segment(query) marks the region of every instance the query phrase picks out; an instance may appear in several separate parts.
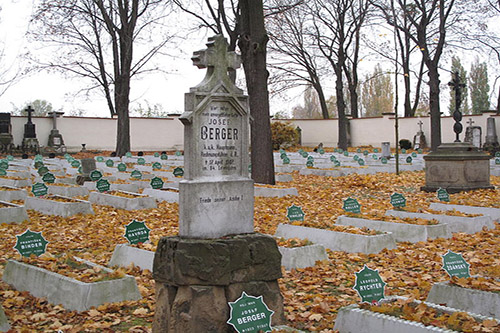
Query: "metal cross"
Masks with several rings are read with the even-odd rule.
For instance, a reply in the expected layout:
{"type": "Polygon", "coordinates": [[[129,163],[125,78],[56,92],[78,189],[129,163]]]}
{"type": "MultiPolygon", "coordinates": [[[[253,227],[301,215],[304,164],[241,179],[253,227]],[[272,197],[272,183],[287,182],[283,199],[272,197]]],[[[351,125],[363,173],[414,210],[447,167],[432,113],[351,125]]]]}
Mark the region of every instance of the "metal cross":
{"type": "Polygon", "coordinates": [[[31,119],[32,115],[31,115],[35,110],[30,106],[29,105],[25,111],[27,112],[28,116],[28,122],[26,123],[31,124],[32,122],[32,117],[31,119]]]}
{"type": "Polygon", "coordinates": [[[455,110],[453,116],[455,123],[453,128],[456,135],[456,139],[455,142],[460,142],[459,138],[459,134],[462,132],[463,128],[462,124],[460,122],[462,119],[462,114],[460,111],[462,89],[466,87],[465,83],[460,83],[459,71],[454,72],[452,77],[452,81],[447,84],[455,91],[455,110]]]}
{"type": "Polygon", "coordinates": [[[422,127],[423,123],[420,119],[418,123],[417,123],[419,126],[420,130],[418,131],[422,132],[422,127]]]}
{"type": "Polygon", "coordinates": [[[468,120],[467,123],[469,126],[469,127],[473,127],[472,126],[475,122],[471,119],[473,118],[469,118],[469,122],[468,120]]]}

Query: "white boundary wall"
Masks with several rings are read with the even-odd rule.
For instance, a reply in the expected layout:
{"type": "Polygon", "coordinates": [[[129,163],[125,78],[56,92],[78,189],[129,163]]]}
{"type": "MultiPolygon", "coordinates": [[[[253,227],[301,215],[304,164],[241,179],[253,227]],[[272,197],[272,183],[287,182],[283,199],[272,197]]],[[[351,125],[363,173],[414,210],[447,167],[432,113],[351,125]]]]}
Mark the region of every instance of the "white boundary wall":
{"type": "MultiPolygon", "coordinates": [[[[117,120],[111,118],[63,117],[57,119],[57,128],[62,135],[68,151],[78,151],[82,148],[81,144],[86,144],[86,148],[92,150],[114,150],[116,146],[116,132],[117,120]]],[[[164,118],[141,118],[131,117],[130,121],[131,135],[131,151],[159,151],[177,149],[183,149],[183,125],[176,117],[164,118]]],[[[394,148],[395,142],[394,126],[395,120],[393,116],[385,115],[381,117],[375,117],[354,119],[350,120],[351,136],[351,146],[358,146],[370,145],[379,148],[382,142],[389,141],[394,148]]],[[[321,120],[323,119],[277,120],[271,121],[284,121],[302,129],[302,146],[316,146],[321,142],[328,147],[337,147],[338,139],[338,119],[321,120]]],[[[430,117],[420,117],[416,118],[399,118],[399,138],[412,140],[419,129],[418,123],[421,119],[428,146],[430,142],[430,117]]],[[[495,117],[497,134],[500,135],[500,116],[492,112],[486,112],[480,115],[467,115],[463,117],[464,130],[460,137],[462,141],[470,117],[474,122],[473,126],[482,126],[482,142],[485,143],[487,117],[495,117]]],[[[33,117],[33,122],[36,126],[36,134],[41,146],[46,146],[52,125],[52,117],[33,117]]],[[[15,146],[21,145],[24,131],[24,125],[27,121],[27,117],[12,116],[11,120],[15,146]]],[[[442,142],[453,142],[455,138],[453,127],[454,121],[452,117],[441,117],[442,142]]]]}

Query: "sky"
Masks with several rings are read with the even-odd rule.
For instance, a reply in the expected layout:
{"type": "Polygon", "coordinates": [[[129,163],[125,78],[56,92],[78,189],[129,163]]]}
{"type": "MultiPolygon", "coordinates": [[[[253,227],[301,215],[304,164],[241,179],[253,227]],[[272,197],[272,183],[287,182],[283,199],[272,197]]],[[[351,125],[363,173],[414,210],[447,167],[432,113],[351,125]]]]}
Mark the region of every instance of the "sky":
{"type": "MultiPolygon", "coordinates": [[[[92,94],[90,99],[83,95],[75,96],[75,93],[83,87],[81,79],[68,79],[59,74],[43,72],[29,75],[10,87],[4,95],[0,96],[0,112],[11,112],[15,107],[20,108],[29,101],[40,99],[50,102],[54,108],[69,114],[74,110],[83,109],[85,116],[109,117],[109,112],[105,99],[97,94],[92,94]]],[[[140,102],[143,106],[146,100],[151,105],[158,103],[162,104],[166,112],[173,113],[182,112],[184,107],[184,93],[188,92],[190,87],[197,85],[204,78],[205,70],[201,70],[192,65],[190,58],[191,54],[186,54],[176,58],[166,57],[160,61],[162,68],[168,73],[149,75],[145,78],[132,82],[131,103],[132,110],[140,102]]],[[[1,1],[2,10],[0,14],[0,41],[4,43],[5,51],[5,64],[14,69],[18,67],[15,58],[25,53],[28,49],[32,52],[44,52],[32,49],[25,37],[32,9],[32,1],[26,0],[1,1]]],[[[196,40],[192,41],[186,50],[192,52],[196,50],[205,48],[206,37],[202,36],[196,40]]]]}

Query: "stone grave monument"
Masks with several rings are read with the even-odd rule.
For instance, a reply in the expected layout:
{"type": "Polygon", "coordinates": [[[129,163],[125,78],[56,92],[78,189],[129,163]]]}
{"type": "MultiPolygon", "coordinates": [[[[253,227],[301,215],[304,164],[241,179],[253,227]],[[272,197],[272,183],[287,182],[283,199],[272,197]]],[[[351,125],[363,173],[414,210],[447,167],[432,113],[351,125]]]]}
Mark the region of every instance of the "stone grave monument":
{"type": "Polygon", "coordinates": [[[473,126],[474,122],[471,117],[467,122],[468,126],[466,127],[466,131],[464,141],[470,143],[474,146],[479,149],[482,147],[482,130],[480,126],[473,126]]]}
{"type": "Polygon", "coordinates": [[[426,184],[420,189],[429,192],[433,192],[440,188],[446,189],[450,193],[478,189],[490,189],[495,187],[490,185],[490,166],[489,162],[490,156],[468,142],[461,142],[459,136],[463,129],[461,122],[462,118],[462,114],[459,110],[461,102],[461,93],[466,84],[459,83],[459,75],[456,71],[453,75],[453,80],[449,84],[455,91],[455,109],[453,116],[455,123],[453,128],[456,135],[456,140],[452,143],[444,143],[438,147],[437,151],[433,151],[424,157],[425,163],[425,172],[426,184]]]}
{"type": "Polygon", "coordinates": [[[422,149],[427,147],[425,134],[424,133],[422,129],[423,122],[420,119],[418,123],[417,123],[419,126],[419,130],[413,139],[413,146],[415,150],[422,149]]]}
{"type": "Polygon", "coordinates": [[[24,132],[22,144],[22,151],[26,152],[39,153],[39,143],[36,137],[35,125],[32,121],[32,114],[34,111],[31,106],[28,106],[26,110],[28,116],[28,120],[24,127],[24,132]]]}
{"type": "Polygon", "coordinates": [[[390,142],[382,142],[381,145],[381,158],[391,159],[391,155],[390,142]]]}
{"type": "Polygon", "coordinates": [[[156,292],[156,310],[152,332],[234,332],[227,322],[230,318],[230,302],[235,302],[244,292],[248,295],[263,296],[263,300],[274,313],[272,320],[273,325],[281,324],[283,320],[283,305],[277,279],[281,277],[281,256],[273,237],[254,233],[253,220],[254,191],[253,182],[248,176],[248,156],[249,116],[247,98],[240,89],[233,84],[228,75],[228,69],[240,67],[239,57],[233,52],[227,52],[227,42],[221,34],[208,39],[207,49],[195,52],[192,59],[195,66],[208,69],[202,82],[185,95],[185,111],[179,118],[184,125],[185,159],[185,179],[179,183],[179,236],[165,237],[160,240],[155,255],[153,270],[156,292]]]}
{"type": "Polygon", "coordinates": [[[10,153],[14,147],[13,140],[12,132],[11,117],[11,113],[0,113],[0,152],[5,153],[10,153]]]}
{"type": "Polygon", "coordinates": [[[496,130],[495,118],[491,117],[487,117],[487,128],[485,142],[484,147],[483,145],[483,150],[488,152],[492,155],[493,155],[498,151],[500,151],[500,148],[497,135],[496,130]]]}
{"type": "Polygon", "coordinates": [[[57,128],[57,117],[61,116],[65,113],[63,112],[54,111],[47,114],[51,117],[52,117],[53,121],[53,128],[49,134],[48,143],[49,150],[52,151],[60,153],[64,153],[66,152],[66,148],[64,144],[64,141],[62,136],[57,128]]]}

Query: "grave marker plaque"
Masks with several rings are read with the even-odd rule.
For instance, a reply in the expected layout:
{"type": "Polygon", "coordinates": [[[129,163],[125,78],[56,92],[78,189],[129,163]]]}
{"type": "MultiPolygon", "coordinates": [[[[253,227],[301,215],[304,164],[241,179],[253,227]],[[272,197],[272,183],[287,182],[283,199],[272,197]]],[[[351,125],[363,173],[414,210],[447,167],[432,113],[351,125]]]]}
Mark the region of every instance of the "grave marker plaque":
{"type": "Polygon", "coordinates": [[[155,177],[151,179],[150,184],[153,189],[161,189],[163,187],[164,183],[164,182],[161,178],[157,177],[155,177]]]}
{"type": "Polygon", "coordinates": [[[373,270],[369,268],[365,265],[363,269],[355,274],[356,276],[355,286],[353,287],[357,292],[361,298],[362,302],[377,302],[385,297],[384,292],[386,284],[381,278],[378,270],[373,270]]]}
{"type": "Polygon", "coordinates": [[[125,226],[126,230],[124,236],[128,240],[130,244],[144,243],[149,241],[149,237],[150,229],[146,226],[144,222],[134,220],[125,226]]]}
{"type": "Polygon", "coordinates": [[[51,184],[55,182],[56,178],[52,173],[48,172],[46,173],[42,176],[42,180],[46,183],[51,183],[51,184]]]}
{"type": "Polygon", "coordinates": [[[305,214],[300,206],[297,206],[293,204],[293,205],[288,208],[287,209],[287,218],[288,218],[290,222],[297,221],[304,221],[305,214]]]}
{"type": "Polygon", "coordinates": [[[32,185],[32,192],[34,196],[38,197],[42,196],[47,195],[48,189],[48,187],[43,183],[36,183],[32,185]]]}
{"type": "Polygon", "coordinates": [[[464,277],[466,278],[470,277],[469,269],[470,265],[465,260],[461,254],[455,253],[449,250],[446,254],[442,256],[443,264],[443,269],[448,273],[450,277],[456,276],[460,278],[464,277]]]}
{"type": "Polygon", "coordinates": [[[264,301],[262,296],[256,297],[250,296],[243,292],[241,296],[234,302],[229,302],[230,309],[230,319],[226,322],[233,326],[238,333],[253,332],[272,332],[271,321],[271,317],[275,311],[270,310],[264,301]]]}
{"type": "Polygon", "coordinates": [[[249,159],[248,154],[249,118],[247,98],[240,89],[233,84],[227,74],[227,69],[239,65],[239,60],[233,52],[227,52],[227,43],[222,35],[210,37],[206,50],[196,51],[192,59],[195,65],[200,68],[208,68],[205,78],[199,85],[193,88],[185,96],[185,111],[179,118],[184,125],[184,135],[185,149],[184,153],[185,179],[180,182],[179,203],[179,236],[207,238],[221,237],[226,235],[253,232],[253,182],[248,176],[249,159]]]}
{"type": "Polygon", "coordinates": [[[18,251],[22,256],[28,257],[32,254],[38,256],[45,253],[48,242],[44,238],[41,232],[33,232],[28,229],[21,235],[16,235],[16,243],[14,249],[18,251]]]}

